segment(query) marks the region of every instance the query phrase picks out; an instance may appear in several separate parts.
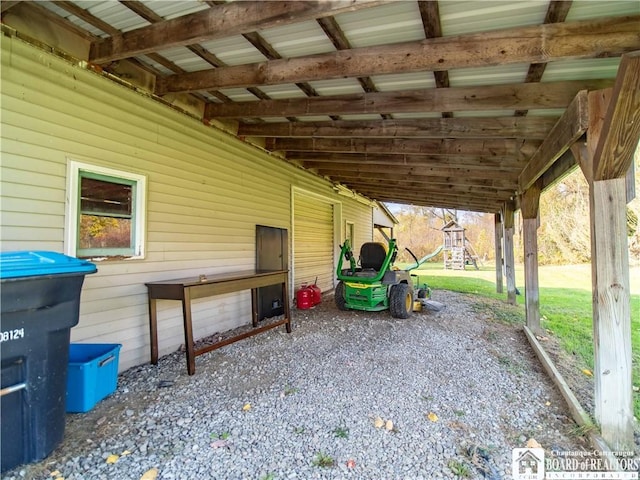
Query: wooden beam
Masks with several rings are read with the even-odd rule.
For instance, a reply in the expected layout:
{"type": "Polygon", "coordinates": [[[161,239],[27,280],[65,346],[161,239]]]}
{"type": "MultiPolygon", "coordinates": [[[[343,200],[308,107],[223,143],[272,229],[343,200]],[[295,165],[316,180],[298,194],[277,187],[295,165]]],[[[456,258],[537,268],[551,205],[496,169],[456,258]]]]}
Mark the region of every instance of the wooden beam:
{"type": "Polygon", "coordinates": [[[503,293],[503,257],[502,248],[503,228],[501,216],[500,212],[494,214],[494,234],[495,258],[496,280],[496,293],[503,293]]]}
{"type": "Polygon", "coordinates": [[[105,63],[115,60],[220,38],[322,17],[376,5],[382,2],[365,0],[337,0],[332,2],[312,1],[285,1],[271,2],[251,1],[233,2],[216,5],[211,8],[123,33],[116,34],[109,38],[92,44],[89,60],[95,63],[105,63]]]}
{"type": "MultiPolygon", "coordinates": [[[[439,8],[439,2],[434,0],[424,1],[418,1],[418,6],[422,20],[425,38],[433,38],[442,37],[442,32],[439,8]]],[[[433,73],[435,82],[437,88],[449,88],[450,85],[449,80],[448,71],[444,70],[434,70],[433,73]]],[[[442,118],[453,118],[453,112],[442,112],[442,118]]]]}
{"type": "Polygon", "coordinates": [[[382,201],[391,201],[399,203],[428,202],[433,205],[450,208],[461,209],[465,206],[473,206],[477,209],[490,207],[495,209],[499,205],[504,202],[504,197],[499,199],[493,198],[488,198],[481,195],[474,196],[467,194],[462,194],[454,192],[448,193],[432,193],[412,190],[392,189],[378,186],[360,185],[356,183],[347,183],[339,182],[371,198],[375,198],[382,201]],[[399,201],[399,199],[408,200],[412,200],[405,202],[399,201]]]}
{"type": "MultiPolygon", "coordinates": [[[[572,0],[551,0],[548,7],[544,22],[546,24],[564,22],[572,4],[572,0]]],[[[525,83],[529,83],[540,82],[548,63],[534,63],[530,65],[525,81],[525,83]]],[[[517,110],[514,116],[524,116],[529,112],[526,110],[517,110]]]]}
{"type": "Polygon", "coordinates": [[[593,181],[591,187],[591,200],[593,288],[594,344],[595,363],[594,372],[595,396],[595,416],[603,437],[614,451],[631,451],[634,447],[634,422],[632,394],[632,360],[629,270],[626,217],[626,197],[625,178],[620,178],[593,181]]]}
{"type": "Polygon", "coordinates": [[[391,120],[315,122],[285,122],[256,124],[240,123],[238,136],[269,137],[378,137],[383,138],[406,137],[434,138],[511,138],[544,139],[557,121],[557,117],[531,117],[527,118],[505,117],[487,117],[463,118],[438,118],[391,120]]]}
{"type": "Polygon", "coordinates": [[[536,141],[524,141],[504,139],[490,140],[474,140],[424,139],[373,139],[305,138],[276,138],[266,144],[267,149],[273,151],[310,151],[356,153],[388,153],[392,152],[437,155],[451,155],[462,156],[466,155],[483,156],[510,156],[517,159],[531,155],[540,143],[536,141]]]}
{"type": "MultiPolygon", "coordinates": [[[[572,58],[592,58],[604,56],[616,56],[640,48],[640,15],[523,27],[470,34],[427,39],[423,41],[359,48],[309,56],[256,63],[188,73],[163,79],[156,85],[156,93],[161,95],[165,93],[291,83],[339,78],[477,67],[481,66],[544,62],[572,58]]],[[[271,5],[278,1],[260,5],[271,5]]]]}
{"type": "Polygon", "coordinates": [[[304,162],[303,165],[307,168],[316,170],[324,175],[361,175],[370,178],[380,178],[384,179],[391,175],[409,178],[417,178],[428,177],[431,181],[471,183],[478,182],[485,182],[499,188],[506,188],[513,193],[517,190],[517,172],[505,170],[496,170],[492,172],[480,171],[464,168],[425,168],[371,165],[337,165],[318,164],[311,162],[304,162]]]}
{"type": "Polygon", "coordinates": [[[614,81],[610,79],[594,79],[526,84],[521,83],[489,86],[459,87],[370,93],[250,102],[237,102],[230,104],[209,103],[205,111],[205,118],[252,118],[298,116],[341,114],[422,113],[448,111],[469,111],[507,109],[537,109],[564,108],[568,106],[580,90],[596,90],[612,86],[614,81]]]}
{"type": "Polygon", "coordinates": [[[437,196],[431,196],[418,193],[396,192],[382,191],[377,192],[373,191],[369,192],[361,192],[364,194],[379,201],[417,205],[438,208],[447,208],[459,210],[465,210],[488,213],[495,212],[501,203],[499,202],[476,198],[474,199],[464,195],[456,196],[449,196],[445,195],[437,196]]]}
{"type": "Polygon", "coordinates": [[[525,282],[525,301],[526,323],[527,327],[535,332],[541,332],[540,317],[539,286],[538,267],[538,250],[537,231],[539,224],[539,203],[541,191],[541,181],[539,180],[532,185],[529,189],[522,194],[521,201],[521,209],[523,220],[523,236],[524,258],[525,282]]]}
{"type": "Polygon", "coordinates": [[[577,164],[576,160],[571,150],[567,150],[542,176],[539,180],[541,183],[542,192],[546,190],[572,172],[576,168],[577,164]]]}
{"type": "Polygon", "coordinates": [[[342,153],[322,152],[296,152],[287,153],[287,161],[296,161],[335,164],[377,165],[390,166],[441,167],[467,167],[482,170],[503,169],[522,169],[525,163],[508,157],[470,156],[443,156],[412,154],[393,154],[342,153]]]}
{"type": "Polygon", "coordinates": [[[522,172],[519,180],[520,192],[524,192],[532,186],[556,160],[568,150],[574,142],[582,136],[588,127],[588,100],[586,91],[580,91],[560,119],[540,146],[522,172]]]}
{"type": "Polygon", "coordinates": [[[318,175],[329,177],[337,181],[343,181],[358,182],[370,184],[389,185],[393,182],[396,184],[401,183],[408,187],[419,189],[425,191],[442,192],[456,189],[461,193],[484,189],[488,193],[493,193],[500,192],[500,196],[507,194],[512,196],[514,192],[513,185],[514,182],[501,181],[492,179],[474,180],[465,179],[457,177],[443,177],[424,175],[405,175],[401,173],[395,174],[386,173],[382,175],[371,172],[361,172],[339,171],[319,169],[314,170],[318,175]]]}
{"type": "Polygon", "coordinates": [[[621,61],[609,105],[594,156],[594,180],[602,180],[622,177],[626,175],[630,167],[640,136],[640,50],[629,54],[623,55],[621,61]]]}
{"type": "Polygon", "coordinates": [[[514,233],[514,226],[515,204],[511,201],[505,202],[504,211],[504,252],[505,272],[507,288],[507,300],[509,304],[516,305],[516,289],[515,270],[514,247],[514,243],[513,239],[514,233]]]}

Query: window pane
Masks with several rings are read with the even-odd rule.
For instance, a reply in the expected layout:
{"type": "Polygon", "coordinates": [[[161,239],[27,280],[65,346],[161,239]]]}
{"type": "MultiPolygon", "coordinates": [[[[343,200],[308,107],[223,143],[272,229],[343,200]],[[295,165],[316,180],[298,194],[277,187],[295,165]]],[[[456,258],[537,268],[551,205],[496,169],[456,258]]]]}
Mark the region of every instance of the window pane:
{"type": "Polygon", "coordinates": [[[132,213],[132,185],[117,183],[91,178],[81,177],[81,211],[86,214],[95,213],[99,215],[104,215],[125,216],[130,217],[132,213]]]}
{"type": "Polygon", "coordinates": [[[131,248],[132,247],[131,240],[131,219],[127,218],[122,218],[80,214],[79,249],[131,248]]]}

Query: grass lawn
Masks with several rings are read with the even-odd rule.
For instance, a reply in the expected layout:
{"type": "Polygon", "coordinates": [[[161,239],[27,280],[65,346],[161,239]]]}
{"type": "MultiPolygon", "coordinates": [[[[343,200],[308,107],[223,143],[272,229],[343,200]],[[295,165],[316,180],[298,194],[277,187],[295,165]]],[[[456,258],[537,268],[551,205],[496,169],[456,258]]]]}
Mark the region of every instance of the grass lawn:
{"type": "MultiPolygon", "coordinates": [[[[591,288],[591,265],[543,266],[539,268],[540,298],[540,311],[543,327],[555,335],[566,350],[581,359],[584,367],[593,370],[592,299],[591,288]]],[[[484,267],[477,271],[473,270],[458,271],[444,270],[442,263],[428,263],[412,273],[419,275],[420,284],[426,282],[432,289],[444,289],[506,300],[506,279],[503,294],[497,294],[495,287],[495,269],[493,265],[484,267]]],[[[631,303],[631,327],[633,384],[640,388],[640,267],[632,267],[630,271],[631,303]]],[[[517,298],[518,305],[524,305],[524,277],[523,266],[516,266],[516,284],[521,293],[517,298]]],[[[640,393],[635,392],[634,397],[634,415],[640,419],[640,393]]]]}

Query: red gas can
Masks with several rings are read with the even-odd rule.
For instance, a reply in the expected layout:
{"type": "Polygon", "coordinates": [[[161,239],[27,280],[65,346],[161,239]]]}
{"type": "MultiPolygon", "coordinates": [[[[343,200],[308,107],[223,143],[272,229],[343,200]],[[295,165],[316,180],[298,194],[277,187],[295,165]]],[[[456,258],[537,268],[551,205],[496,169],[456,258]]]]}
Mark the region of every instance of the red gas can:
{"type": "Polygon", "coordinates": [[[312,302],[314,306],[320,303],[322,298],[321,295],[321,291],[319,287],[315,284],[312,285],[308,287],[311,290],[312,294],[312,302]]]}
{"type": "Polygon", "coordinates": [[[298,309],[307,309],[311,308],[314,304],[313,303],[313,292],[310,287],[305,284],[303,284],[296,294],[296,304],[298,309]]]}

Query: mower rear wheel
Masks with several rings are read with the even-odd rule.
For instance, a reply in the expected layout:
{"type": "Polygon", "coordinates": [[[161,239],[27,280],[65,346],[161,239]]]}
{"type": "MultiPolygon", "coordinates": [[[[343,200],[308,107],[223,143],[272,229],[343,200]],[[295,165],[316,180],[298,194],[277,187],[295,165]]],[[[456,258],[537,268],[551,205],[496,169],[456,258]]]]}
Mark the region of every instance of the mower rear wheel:
{"type": "Polygon", "coordinates": [[[389,302],[390,314],[395,318],[405,319],[409,318],[413,309],[413,291],[407,283],[401,283],[391,287],[389,302]]]}
{"type": "Polygon", "coordinates": [[[348,309],[346,305],[345,292],[345,286],[343,282],[339,281],[335,289],[334,293],[334,297],[335,303],[338,309],[342,311],[347,311],[348,309]]]}

